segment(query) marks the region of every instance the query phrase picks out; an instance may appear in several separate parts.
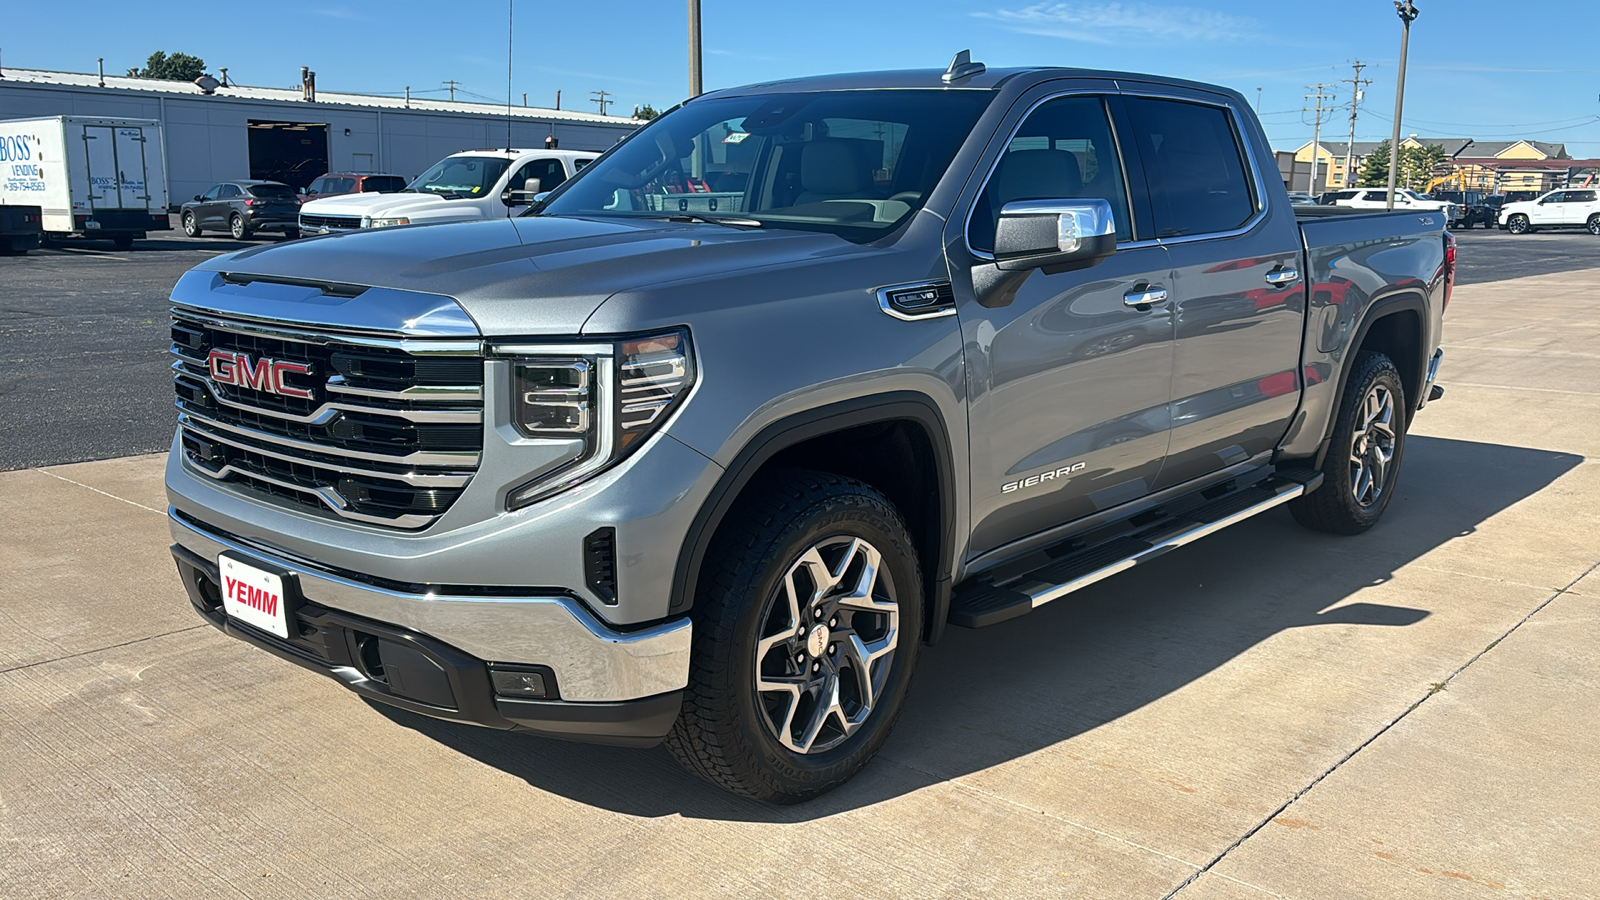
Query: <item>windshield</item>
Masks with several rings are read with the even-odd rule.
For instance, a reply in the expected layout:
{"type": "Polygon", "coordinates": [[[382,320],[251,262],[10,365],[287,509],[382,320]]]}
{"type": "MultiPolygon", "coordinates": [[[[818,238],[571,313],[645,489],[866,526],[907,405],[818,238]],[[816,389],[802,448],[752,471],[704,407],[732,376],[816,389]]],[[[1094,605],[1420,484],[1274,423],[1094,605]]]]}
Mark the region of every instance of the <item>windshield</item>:
{"type": "Polygon", "coordinates": [[[248,187],[248,192],[253,196],[259,198],[282,199],[293,199],[295,195],[294,191],[286,185],[278,184],[262,184],[248,187]]]}
{"type": "Polygon", "coordinates": [[[554,194],[539,215],[726,218],[737,224],[825,231],[856,241],[872,240],[892,230],[921,207],[993,95],[989,92],[898,90],[771,94],[698,100],[652,122],[609,155],[586,168],[554,194]]]}
{"type": "Polygon", "coordinates": [[[502,157],[452,156],[443,160],[413,181],[405,190],[432,193],[455,199],[481,196],[490,191],[509,166],[510,161],[502,157]]]}

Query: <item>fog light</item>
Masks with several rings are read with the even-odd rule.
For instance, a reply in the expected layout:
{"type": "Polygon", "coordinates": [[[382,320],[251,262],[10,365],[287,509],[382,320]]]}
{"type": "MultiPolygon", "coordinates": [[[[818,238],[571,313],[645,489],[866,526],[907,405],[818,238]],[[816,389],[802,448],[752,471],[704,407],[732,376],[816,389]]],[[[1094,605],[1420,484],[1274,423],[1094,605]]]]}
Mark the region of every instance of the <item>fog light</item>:
{"type": "Polygon", "coordinates": [[[539,672],[511,671],[492,669],[491,676],[495,693],[499,696],[514,698],[537,699],[548,697],[544,676],[539,672]]]}

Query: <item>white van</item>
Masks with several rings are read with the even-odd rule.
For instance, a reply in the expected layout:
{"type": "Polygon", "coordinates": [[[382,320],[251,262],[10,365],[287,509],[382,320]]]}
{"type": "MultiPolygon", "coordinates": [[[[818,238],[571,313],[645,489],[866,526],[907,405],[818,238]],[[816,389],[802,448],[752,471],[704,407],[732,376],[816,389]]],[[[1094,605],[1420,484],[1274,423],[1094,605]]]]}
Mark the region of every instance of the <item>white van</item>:
{"type": "Polygon", "coordinates": [[[40,206],[44,239],[77,236],[109,238],[122,250],[150,231],[169,229],[167,179],[162,126],[157,120],[74,116],[59,116],[0,121],[0,204],[40,206]]]}
{"type": "Polygon", "coordinates": [[[597,152],[550,150],[478,150],[461,152],[444,158],[398,193],[356,193],[306,202],[300,209],[300,233],[304,235],[413,224],[428,224],[505,217],[520,214],[531,203],[534,194],[550,191],[597,157],[597,152]]]}

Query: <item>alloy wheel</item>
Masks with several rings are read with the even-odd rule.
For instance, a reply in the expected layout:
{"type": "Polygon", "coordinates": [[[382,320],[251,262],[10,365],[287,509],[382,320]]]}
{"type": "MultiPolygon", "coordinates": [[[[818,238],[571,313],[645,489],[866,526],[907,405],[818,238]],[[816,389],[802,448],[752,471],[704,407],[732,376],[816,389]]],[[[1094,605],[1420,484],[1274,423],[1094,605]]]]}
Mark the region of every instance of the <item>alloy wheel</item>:
{"type": "Polygon", "coordinates": [[[1377,503],[1386,490],[1397,441],[1394,426],[1395,412],[1393,394],[1383,383],[1373,385],[1362,401],[1356,429],[1353,433],[1350,457],[1350,482],[1352,494],[1359,505],[1369,507],[1377,503]]]}
{"type": "Polygon", "coordinates": [[[762,613],[755,653],[755,685],[758,708],[767,730],[786,748],[801,755],[825,752],[844,742],[868,720],[883,693],[891,671],[899,634],[899,605],[890,576],[877,549],[861,538],[837,536],[815,543],[787,570],[762,613]]]}
{"type": "Polygon", "coordinates": [[[1600,215],[1590,217],[1587,223],[1587,229],[1591,235],[1600,235],[1600,215]]]}
{"type": "Polygon", "coordinates": [[[1529,229],[1529,221],[1525,216],[1519,215],[1514,215],[1508,222],[1508,230],[1514,234],[1521,234],[1526,233],[1529,229]]]}

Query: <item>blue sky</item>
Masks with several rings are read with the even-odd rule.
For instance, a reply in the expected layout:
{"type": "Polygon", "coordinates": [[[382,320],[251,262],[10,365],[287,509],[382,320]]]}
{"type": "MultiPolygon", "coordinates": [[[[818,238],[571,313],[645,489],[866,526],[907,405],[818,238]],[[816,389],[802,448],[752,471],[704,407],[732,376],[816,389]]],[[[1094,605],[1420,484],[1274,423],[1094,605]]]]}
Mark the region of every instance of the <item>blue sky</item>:
{"type": "MultiPolygon", "coordinates": [[[[805,74],[872,69],[944,66],[961,47],[991,66],[1047,64],[1145,71],[1225,84],[1256,100],[1275,146],[1294,147],[1311,138],[1311,115],[1300,111],[1309,84],[1333,83],[1337,104],[1348,104],[1352,60],[1371,63],[1357,134],[1361,141],[1389,136],[1400,27],[1390,0],[1256,4],[1194,0],[1175,2],[1037,2],[1006,0],[703,0],[706,89],[805,74]]],[[[0,66],[91,72],[102,55],[108,71],[120,73],[157,49],[192,53],[244,84],[293,87],[301,64],[317,70],[319,89],[375,93],[437,91],[447,78],[460,82],[463,99],[506,97],[505,0],[360,2],[356,0],[200,3],[7,0],[0,30],[0,66]]],[[[1403,133],[1499,140],[1521,137],[1565,142],[1575,157],[1600,157],[1600,51],[1563,35],[1600,35],[1600,1],[1550,0],[1517,5],[1481,0],[1417,0],[1422,12],[1413,30],[1403,133]]],[[[665,109],[686,94],[685,0],[515,0],[514,97],[549,106],[561,88],[564,106],[594,110],[589,92],[608,90],[622,113],[643,102],[665,109]]],[[[1348,134],[1348,112],[1331,115],[1323,137],[1342,141],[1348,134]]]]}

